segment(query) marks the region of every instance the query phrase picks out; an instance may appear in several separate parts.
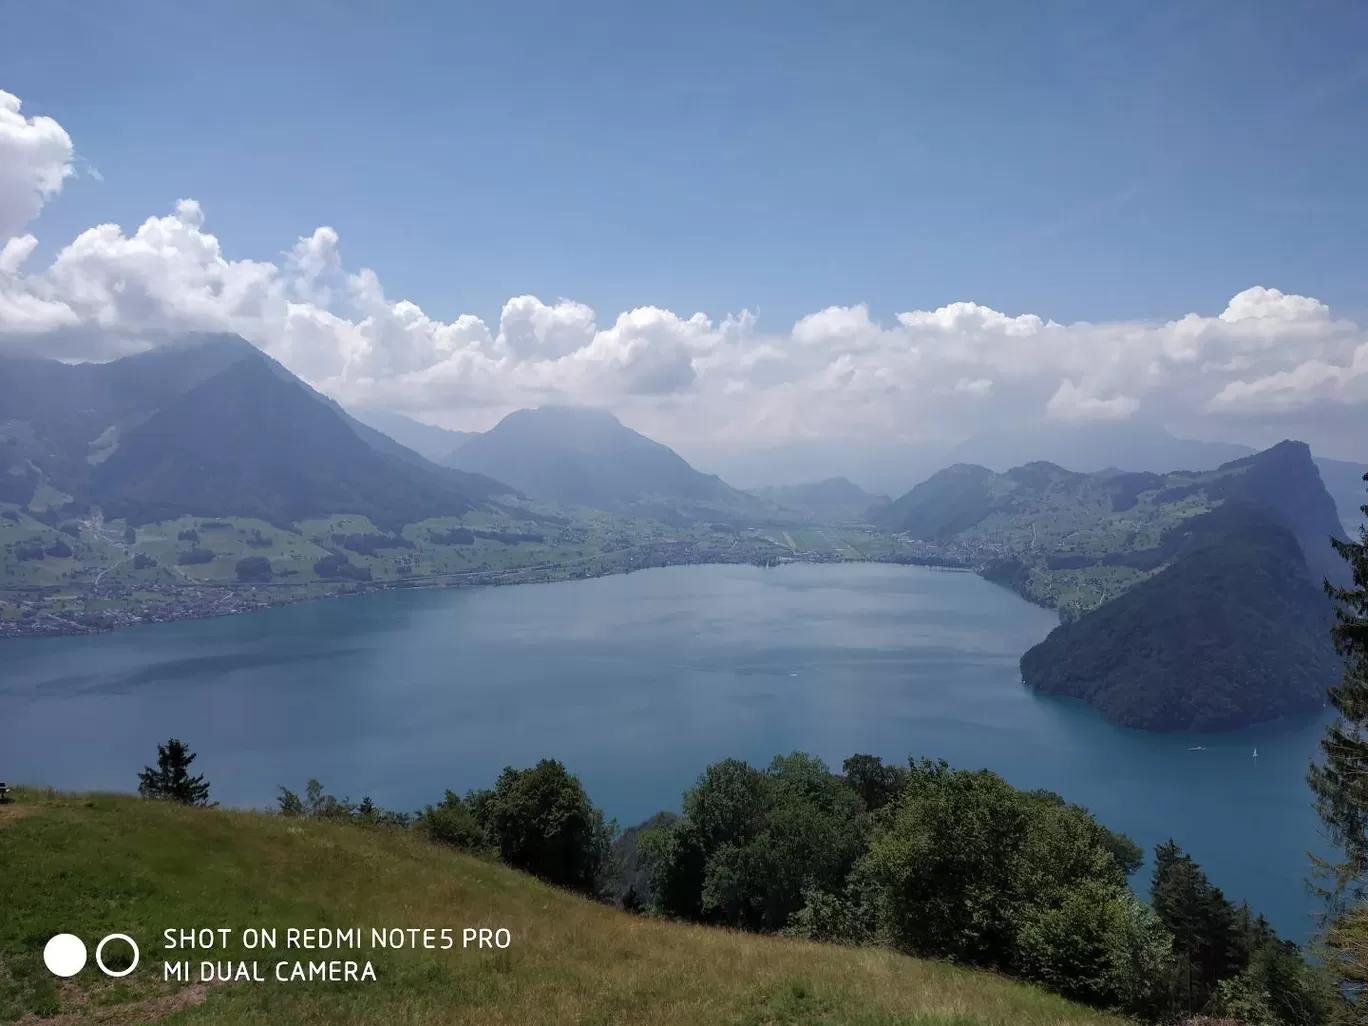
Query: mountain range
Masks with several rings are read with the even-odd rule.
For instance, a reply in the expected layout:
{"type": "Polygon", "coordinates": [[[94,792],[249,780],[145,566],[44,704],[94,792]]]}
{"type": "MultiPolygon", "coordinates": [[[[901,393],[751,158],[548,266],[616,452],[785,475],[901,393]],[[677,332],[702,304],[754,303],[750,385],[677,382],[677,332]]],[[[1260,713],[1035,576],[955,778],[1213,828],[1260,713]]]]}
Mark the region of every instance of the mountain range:
{"type": "MultiPolygon", "coordinates": [[[[977,465],[1000,473],[1033,462],[1048,462],[1074,472],[1089,473],[1105,470],[1162,473],[1180,470],[1203,471],[1257,452],[1253,447],[1226,442],[1179,438],[1161,425],[1138,421],[1110,423],[1030,423],[1013,426],[1012,430],[982,434],[951,444],[929,441],[810,439],[738,452],[689,451],[696,465],[716,471],[728,480],[758,493],[768,487],[797,485],[827,477],[844,476],[862,488],[876,493],[901,494],[941,469],[956,464],[977,465]]],[[[1364,522],[1360,509],[1368,497],[1363,479],[1368,465],[1316,455],[1315,461],[1345,525],[1352,533],[1364,522]]]]}
{"type": "Polygon", "coordinates": [[[783,509],[789,509],[806,514],[818,520],[851,521],[865,519],[871,510],[876,510],[890,501],[887,496],[871,494],[844,477],[839,476],[814,482],[754,489],[752,494],[783,509]]]}

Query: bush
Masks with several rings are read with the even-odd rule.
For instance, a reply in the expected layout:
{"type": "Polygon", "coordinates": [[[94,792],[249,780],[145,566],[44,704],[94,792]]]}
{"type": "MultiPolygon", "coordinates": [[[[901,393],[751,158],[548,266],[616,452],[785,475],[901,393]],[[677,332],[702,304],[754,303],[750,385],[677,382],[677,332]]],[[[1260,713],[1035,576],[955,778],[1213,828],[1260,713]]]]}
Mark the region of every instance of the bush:
{"type": "Polygon", "coordinates": [[[430,840],[466,851],[477,852],[486,850],[489,846],[488,838],[471,810],[454,791],[447,790],[442,801],[434,806],[428,806],[418,818],[417,824],[430,840]]]}
{"type": "Polygon", "coordinates": [[[133,570],[145,570],[157,566],[158,564],[156,559],[144,553],[139,553],[134,556],[132,563],[133,570]]]}
{"type": "Polygon", "coordinates": [[[1150,1012],[1157,1010],[1162,994],[1162,979],[1170,964],[1172,939],[1149,908],[1141,903],[1124,886],[1088,879],[1066,892],[1058,906],[1031,906],[1024,911],[1017,939],[1022,975],[1074,1000],[1100,1006],[1150,1012]]]}
{"type": "Polygon", "coordinates": [[[58,540],[43,550],[45,555],[56,558],[68,558],[72,556],[73,551],[69,545],[62,541],[58,540]]]}
{"type": "Polygon", "coordinates": [[[176,561],[180,565],[193,565],[206,564],[214,560],[215,555],[212,551],[196,547],[179,554],[176,561]]]}
{"type": "Polygon", "coordinates": [[[305,799],[301,799],[297,794],[282,786],[277,800],[279,814],[283,816],[319,819],[349,823],[363,826],[404,828],[411,824],[413,817],[408,814],[382,808],[366,797],[356,804],[344,797],[340,799],[324,792],[322,784],[316,779],[311,778],[306,785],[305,799]]]}
{"type": "Polygon", "coordinates": [[[194,528],[183,530],[178,533],[178,540],[194,543],[198,543],[200,539],[198,532],[194,528]]]}

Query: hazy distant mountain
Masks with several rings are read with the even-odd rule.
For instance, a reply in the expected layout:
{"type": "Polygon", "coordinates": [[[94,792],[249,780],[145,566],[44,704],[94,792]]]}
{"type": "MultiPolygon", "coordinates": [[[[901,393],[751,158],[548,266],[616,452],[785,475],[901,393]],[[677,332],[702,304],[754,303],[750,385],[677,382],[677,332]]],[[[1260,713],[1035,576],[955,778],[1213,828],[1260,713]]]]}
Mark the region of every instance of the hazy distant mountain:
{"type": "Polygon", "coordinates": [[[717,477],[696,471],[673,450],[630,429],[605,410],[550,406],[511,413],[488,431],[469,440],[451,456],[452,464],[464,470],[497,476],[530,497],[551,503],[615,510],[661,502],[669,504],[705,504],[741,508],[757,507],[757,500],[732,488],[717,477]]]}
{"type": "Polygon", "coordinates": [[[783,508],[793,509],[823,520],[846,520],[863,519],[872,508],[877,508],[889,502],[888,497],[869,493],[844,477],[835,477],[816,482],[756,489],[753,494],[783,508]]]}
{"type": "Polygon", "coordinates": [[[1085,424],[1027,424],[1003,434],[977,436],[955,446],[945,454],[945,463],[975,464],[999,471],[1033,462],[1049,462],[1073,471],[1090,472],[1109,468],[1160,473],[1178,470],[1207,470],[1254,452],[1252,448],[1232,443],[1199,441],[1177,438],[1159,425],[1127,422],[1085,424]]]}
{"type": "Polygon", "coordinates": [[[354,418],[434,462],[444,464],[451,454],[474,436],[474,432],[455,431],[427,424],[393,412],[371,408],[360,408],[349,411],[354,418]]]}
{"type": "Polygon", "coordinates": [[[138,523],[183,515],[252,516],[283,525],[305,517],[344,512],[362,514],[390,526],[437,515],[458,514],[510,489],[494,480],[439,467],[354,419],[254,347],[235,336],[195,336],[150,352],[105,364],[70,365],[31,359],[0,359],[0,475],[7,500],[26,504],[40,485],[70,496],[72,505],[100,505],[107,515],[138,523]]]}
{"type": "Polygon", "coordinates": [[[694,466],[719,475],[733,485],[752,491],[773,487],[800,485],[841,476],[873,494],[899,494],[953,460],[944,459],[944,447],[894,442],[878,439],[800,439],[788,443],[753,449],[718,449],[699,445],[679,448],[694,466]]]}

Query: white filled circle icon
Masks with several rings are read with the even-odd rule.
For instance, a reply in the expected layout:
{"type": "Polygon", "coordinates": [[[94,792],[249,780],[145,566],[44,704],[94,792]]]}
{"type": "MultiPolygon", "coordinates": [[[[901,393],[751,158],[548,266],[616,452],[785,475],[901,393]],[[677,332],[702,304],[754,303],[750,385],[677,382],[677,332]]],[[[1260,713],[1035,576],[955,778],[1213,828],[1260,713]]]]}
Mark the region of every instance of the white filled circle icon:
{"type": "Polygon", "coordinates": [[[45,946],[43,955],[45,966],[55,976],[66,978],[74,976],[82,970],[87,960],[87,950],[83,940],[72,934],[63,933],[53,936],[45,946]]]}

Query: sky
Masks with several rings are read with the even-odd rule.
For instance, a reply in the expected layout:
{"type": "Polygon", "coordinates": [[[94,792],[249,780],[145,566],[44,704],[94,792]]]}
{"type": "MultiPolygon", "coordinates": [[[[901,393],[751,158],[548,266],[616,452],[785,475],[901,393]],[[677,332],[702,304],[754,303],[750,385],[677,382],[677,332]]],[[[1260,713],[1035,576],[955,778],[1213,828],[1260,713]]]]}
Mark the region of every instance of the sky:
{"type": "Polygon", "coordinates": [[[600,404],[664,441],[752,448],[806,438],[949,440],[1029,422],[1153,421],[1197,437],[1261,443],[1289,434],[1350,459],[1368,426],[1368,6],[1352,0],[885,3],[355,3],[336,0],[189,5],[170,0],[7,2],[0,18],[0,351],[105,360],[193,330],[235,330],[344,403],[385,407],[449,427],[482,429],[516,407],[566,401],[600,404]]]}

